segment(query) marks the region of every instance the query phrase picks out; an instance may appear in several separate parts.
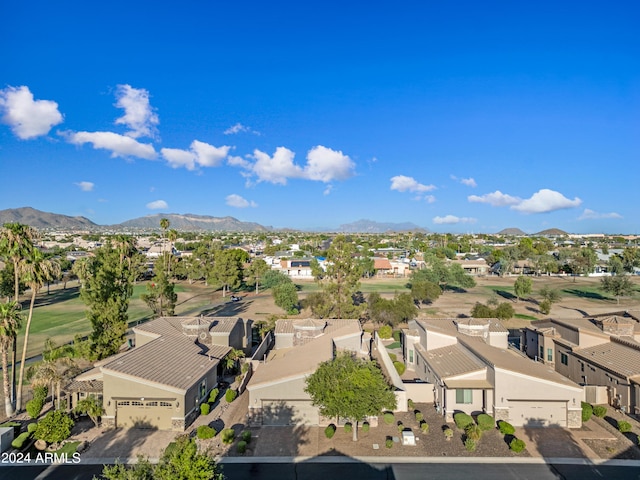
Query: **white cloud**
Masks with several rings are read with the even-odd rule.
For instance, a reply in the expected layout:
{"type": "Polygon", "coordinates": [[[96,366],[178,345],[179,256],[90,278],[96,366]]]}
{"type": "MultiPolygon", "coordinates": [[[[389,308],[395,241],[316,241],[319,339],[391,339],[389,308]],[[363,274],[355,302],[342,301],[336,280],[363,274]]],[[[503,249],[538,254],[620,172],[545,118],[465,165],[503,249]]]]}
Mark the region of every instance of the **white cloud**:
{"type": "Polygon", "coordinates": [[[241,133],[251,133],[255,135],[260,135],[260,132],[256,131],[249,127],[241,124],[242,123],[236,123],[236,124],[230,127],[223,132],[223,134],[227,135],[231,135],[241,133]]]}
{"type": "Polygon", "coordinates": [[[465,217],[459,217],[452,215],[447,215],[443,217],[437,216],[432,219],[434,224],[448,224],[469,223],[476,223],[477,220],[475,218],[465,217]]]}
{"type": "Polygon", "coordinates": [[[460,182],[465,185],[471,187],[476,187],[477,185],[474,179],[470,177],[471,178],[464,178],[460,179],[460,182]]]}
{"type": "Polygon", "coordinates": [[[333,188],[333,185],[328,183],[323,191],[323,195],[327,196],[328,195],[332,192],[333,188]]]}
{"type": "Polygon", "coordinates": [[[286,185],[288,178],[299,178],[303,176],[303,172],[302,168],[292,162],[295,156],[294,152],[284,147],[278,147],[272,157],[265,153],[256,149],[253,155],[256,161],[251,166],[252,171],[258,178],[258,182],[264,181],[276,184],[286,185]]]}
{"type": "Polygon", "coordinates": [[[583,202],[577,196],[572,200],[565,197],[560,193],[549,189],[541,189],[530,198],[522,201],[518,204],[511,206],[511,209],[525,213],[545,213],[563,209],[573,208],[578,206],[583,202]]]}
{"type": "Polygon", "coordinates": [[[522,200],[520,198],[505,194],[504,194],[498,190],[497,191],[480,196],[474,195],[469,196],[468,199],[469,202],[480,203],[486,203],[497,207],[513,205],[519,204],[522,200]]]}
{"type": "Polygon", "coordinates": [[[3,112],[2,122],[9,125],[15,135],[19,138],[25,140],[48,134],[53,126],[62,123],[63,117],[59,111],[57,102],[46,100],[34,100],[33,95],[27,86],[9,87],[0,91],[0,111],[3,112]]]}
{"type": "Polygon", "coordinates": [[[239,156],[229,156],[227,160],[227,164],[229,165],[238,167],[250,170],[252,166],[251,162],[239,156]]]}
{"type": "Polygon", "coordinates": [[[235,194],[231,194],[226,197],[226,204],[229,206],[240,208],[253,207],[257,207],[257,204],[253,201],[249,201],[239,195],[235,194]]]}
{"type": "Polygon", "coordinates": [[[111,157],[127,157],[131,156],[151,160],[156,159],[156,153],[152,145],[139,142],[130,137],[110,132],[88,132],[83,131],[79,132],[60,132],[66,138],[68,142],[77,145],[82,145],[86,143],[91,143],[94,149],[103,149],[111,151],[111,157]]]}
{"type": "Polygon", "coordinates": [[[336,151],[326,147],[319,145],[312,148],[307,155],[307,164],[304,169],[304,177],[310,180],[321,181],[325,183],[336,180],[346,180],[354,175],[355,164],[349,157],[340,151],[336,151]]]}
{"type": "Polygon", "coordinates": [[[391,190],[396,190],[400,192],[420,192],[420,193],[434,190],[436,187],[433,185],[425,185],[418,182],[412,177],[402,175],[398,175],[391,178],[391,190]]]}
{"type": "Polygon", "coordinates": [[[146,207],[151,210],[166,209],[168,208],[168,205],[166,201],[162,200],[157,200],[146,204],[146,207]]]}
{"type": "Polygon", "coordinates": [[[418,199],[422,199],[426,201],[428,203],[433,203],[436,201],[436,197],[432,195],[427,195],[422,198],[418,198],[418,199]]]}
{"type": "Polygon", "coordinates": [[[82,181],[80,182],[76,182],[75,185],[77,185],[81,190],[86,192],[91,191],[92,191],[95,185],[91,182],[86,181],[82,181]]]}
{"type": "Polygon", "coordinates": [[[172,168],[177,168],[184,167],[190,170],[195,170],[198,166],[211,167],[215,167],[219,166],[227,155],[231,147],[228,146],[216,147],[206,143],[195,140],[190,144],[190,150],[186,150],[169,148],[165,148],[161,149],[161,154],[172,168]]]}
{"type": "Polygon", "coordinates": [[[126,85],[118,85],[116,93],[117,102],[116,107],[124,109],[124,115],[116,120],[115,123],[124,125],[130,129],[125,135],[134,138],[147,137],[156,139],[157,133],[156,127],[159,123],[159,119],[155,111],[151,106],[149,100],[149,92],[145,89],[137,89],[125,84],[126,85]]]}
{"type": "Polygon", "coordinates": [[[603,219],[619,219],[624,218],[619,214],[614,212],[608,213],[600,213],[590,209],[585,209],[581,215],[578,219],[579,220],[603,219]]]}

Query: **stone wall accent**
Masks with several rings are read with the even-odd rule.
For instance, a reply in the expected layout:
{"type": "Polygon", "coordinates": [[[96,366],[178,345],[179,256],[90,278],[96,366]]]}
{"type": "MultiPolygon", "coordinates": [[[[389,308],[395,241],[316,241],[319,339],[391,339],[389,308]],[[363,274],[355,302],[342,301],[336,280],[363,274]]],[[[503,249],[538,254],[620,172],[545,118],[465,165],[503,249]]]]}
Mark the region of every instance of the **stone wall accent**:
{"type": "Polygon", "coordinates": [[[495,407],[494,410],[494,418],[497,422],[502,420],[503,421],[507,421],[508,423],[509,417],[509,409],[504,407],[495,407]]]}
{"type": "Polygon", "coordinates": [[[567,410],[567,428],[580,428],[582,425],[582,410],[567,410]]]}
{"type": "Polygon", "coordinates": [[[184,431],[186,427],[186,423],[184,418],[172,418],[172,431],[182,432],[184,431]]]}
{"type": "Polygon", "coordinates": [[[110,428],[114,428],[116,425],[115,416],[102,416],[101,419],[101,423],[102,427],[110,428]]]}

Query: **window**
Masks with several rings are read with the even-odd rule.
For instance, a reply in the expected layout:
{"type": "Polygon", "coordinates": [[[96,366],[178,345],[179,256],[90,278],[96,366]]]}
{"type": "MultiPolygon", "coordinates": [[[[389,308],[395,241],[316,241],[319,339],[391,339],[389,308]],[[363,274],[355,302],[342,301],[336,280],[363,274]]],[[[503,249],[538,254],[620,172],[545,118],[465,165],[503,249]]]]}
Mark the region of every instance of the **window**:
{"type": "Polygon", "coordinates": [[[413,350],[409,350],[409,363],[414,363],[414,352],[413,350]]]}
{"type": "Polygon", "coordinates": [[[132,401],[131,404],[133,406],[143,406],[143,402],[139,401],[132,401]]]}
{"type": "Polygon", "coordinates": [[[568,356],[564,353],[560,353],[561,363],[564,365],[568,365],[568,356]]]}
{"type": "Polygon", "coordinates": [[[544,358],[544,347],[541,345],[539,348],[539,358],[542,359],[544,358]]]}
{"type": "Polygon", "coordinates": [[[584,364],[585,363],[581,362],[580,363],[581,372],[584,372],[584,364]]]}
{"type": "Polygon", "coordinates": [[[204,398],[207,393],[206,383],[206,379],[202,381],[199,387],[200,398],[204,398]]]}
{"type": "Polygon", "coordinates": [[[160,404],[160,406],[167,407],[171,407],[172,405],[172,403],[171,402],[167,402],[161,401],[160,404]]]}
{"type": "Polygon", "coordinates": [[[130,404],[130,402],[128,401],[118,401],[117,404],[117,406],[129,406],[130,404]]]}
{"type": "Polygon", "coordinates": [[[472,390],[470,389],[456,389],[456,403],[459,404],[471,404],[473,400],[472,397],[472,390]]]}
{"type": "Polygon", "coordinates": [[[148,407],[156,407],[158,406],[158,402],[157,401],[153,401],[151,402],[147,402],[146,405],[148,407]]]}
{"type": "Polygon", "coordinates": [[[547,361],[553,361],[553,349],[549,348],[547,348],[547,361]]]}

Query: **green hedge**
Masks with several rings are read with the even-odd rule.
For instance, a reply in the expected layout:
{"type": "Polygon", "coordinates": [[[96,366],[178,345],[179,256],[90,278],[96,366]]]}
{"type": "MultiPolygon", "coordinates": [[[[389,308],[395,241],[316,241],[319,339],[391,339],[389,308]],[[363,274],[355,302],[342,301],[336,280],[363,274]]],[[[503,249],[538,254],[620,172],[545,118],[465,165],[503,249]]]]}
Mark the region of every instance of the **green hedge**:
{"type": "Polygon", "coordinates": [[[324,430],[324,431],[326,438],[331,439],[334,435],[336,430],[336,426],[332,424],[329,424],[324,430]]]}
{"type": "Polygon", "coordinates": [[[498,425],[499,427],[500,433],[504,435],[513,435],[515,432],[515,428],[509,423],[505,421],[499,421],[498,425]]]}
{"type": "Polygon", "coordinates": [[[398,374],[401,375],[405,372],[406,368],[405,364],[401,362],[397,361],[396,360],[393,364],[398,374]]]}
{"type": "Polygon", "coordinates": [[[197,429],[197,437],[200,439],[209,439],[214,437],[217,433],[215,429],[207,425],[200,425],[197,429]]]}
{"type": "Polygon", "coordinates": [[[230,403],[234,401],[237,397],[238,394],[236,390],[230,389],[228,389],[225,394],[225,398],[228,403],[230,403]]]}
{"type": "Polygon", "coordinates": [[[467,437],[464,442],[464,445],[467,450],[468,451],[472,452],[476,450],[477,446],[477,441],[471,438],[467,437]]]}
{"type": "Polygon", "coordinates": [[[34,433],[34,438],[46,441],[48,443],[56,443],[67,439],[70,435],[74,422],[69,415],[60,410],[54,410],[56,411],[51,411],[40,420],[34,433]]]}
{"type": "Polygon", "coordinates": [[[238,442],[237,447],[237,452],[241,454],[243,454],[246,452],[247,446],[247,442],[246,442],[242,440],[238,442]]]}
{"type": "Polygon", "coordinates": [[[622,433],[627,433],[632,431],[632,426],[629,422],[621,420],[617,422],[617,426],[618,430],[622,433]]]}
{"type": "Polygon", "coordinates": [[[39,416],[44,406],[44,399],[39,397],[35,397],[26,403],[25,407],[28,414],[30,418],[35,419],[39,416]]]}
{"type": "Polygon", "coordinates": [[[480,429],[484,431],[493,429],[495,426],[495,421],[493,417],[487,414],[483,413],[478,415],[476,421],[480,429]]]}
{"type": "Polygon", "coordinates": [[[467,414],[462,412],[459,412],[454,414],[454,422],[458,428],[464,430],[467,425],[474,424],[474,420],[471,416],[467,414]]]}
{"type": "Polygon", "coordinates": [[[362,431],[364,432],[368,432],[370,429],[370,424],[368,422],[364,422],[362,425],[362,431]]]}
{"type": "Polygon", "coordinates": [[[510,450],[511,450],[516,453],[521,453],[526,447],[526,445],[524,441],[520,439],[515,438],[510,442],[509,446],[510,450]]]}
{"type": "Polygon", "coordinates": [[[208,415],[210,412],[210,405],[207,403],[203,403],[200,405],[200,409],[201,415],[208,415]]]}
{"type": "Polygon", "coordinates": [[[241,440],[249,444],[251,441],[252,436],[251,431],[247,430],[246,430],[241,433],[241,440]]]}
{"type": "Polygon", "coordinates": [[[607,412],[607,408],[605,406],[597,405],[593,407],[593,413],[596,417],[600,418],[604,418],[605,417],[607,412]]]}
{"type": "Polygon", "coordinates": [[[385,444],[386,448],[390,448],[389,449],[393,447],[393,443],[394,443],[392,438],[388,437],[387,437],[385,441],[385,444]]]}
{"type": "Polygon", "coordinates": [[[427,434],[429,430],[429,426],[425,421],[421,421],[420,424],[420,428],[422,432],[422,433],[427,434]]]}
{"type": "Polygon", "coordinates": [[[392,334],[392,327],[387,325],[380,327],[378,331],[378,334],[381,339],[387,339],[391,338],[392,334]]]}
{"type": "Polygon", "coordinates": [[[344,428],[345,433],[352,433],[353,428],[352,424],[348,422],[349,423],[345,423],[344,428]]]}
{"type": "Polygon", "coordinates": [[[592,417],[593,413],[593,408],[590,404],[585,402],[581,402],[582,412],[582,422],[587,422],[592,417]]]}
{"type": "Polygon", "coordinates": [[[385,412],[383,415],[383,419],[386,424],[390,425],[394,423],[394,418],[395,420],[394,414],[391,412],[385,412]]]}
{"type": "Polygon", "coordinates": [[[226,429],[222,430],[221,434],[222,442],[225,444],[232,444],[235,438],[235,432],[233,429],[229,428],[230,429],[226,429]]]}
{"type": "Polygon", "coordinates": [[[29,433],[33,433],[37,428],[37,423],[31,423],[27,425],[27,432],[29,433]]]}
{"type": "Polygon", "coordinates": [[[32,433],[28,432],[24,432],[14,439],[11,444],[13,448],[20,449],[23,447],[24,443],[28,440],[32,433]]]}
{"type": "Polygon", "coordinates": [[[415,418],[418,423],[419,423],[424,419],[424,415],[419,411],[415,411],[415,418]]]}
{"type": "Polygon", "coordinates": [[[219,389],[217,388],[215,388],[211,390],[208,401],[210,403],[214,403],[216,400],[219,394],[219,389]]]}

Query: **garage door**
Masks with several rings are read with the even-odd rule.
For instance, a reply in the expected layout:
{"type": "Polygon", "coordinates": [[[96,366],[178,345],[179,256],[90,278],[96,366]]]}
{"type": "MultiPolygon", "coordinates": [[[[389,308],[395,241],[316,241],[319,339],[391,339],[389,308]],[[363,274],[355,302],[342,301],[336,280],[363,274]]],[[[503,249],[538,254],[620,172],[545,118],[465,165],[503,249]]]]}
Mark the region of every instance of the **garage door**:
{"type": "Polygon", "coordinates": [[[118,400],[116,403],[116,426],[128,428],[148,428],[164,430],[171,430],[172,426],[171,418],[173,413],[174,402],[153,400],[153,399],[143,401],[138,400],[118,400]]]}
{"type": "Polygon", "coordinates": [[[262,401],[262,409],[263,425],[279,426],[290,425],[317,425],[319,421],[318,409],[311,404],[311,401],[262,401]]]}
{"type": "Polygon", "coordinates": [[[539,401],[513,401],[509,400],[509,423],[515,426],[555,426],[566,427],[567,423],[567,406],[566,402],[539,401]]]}

